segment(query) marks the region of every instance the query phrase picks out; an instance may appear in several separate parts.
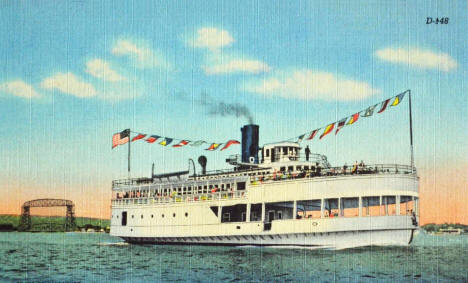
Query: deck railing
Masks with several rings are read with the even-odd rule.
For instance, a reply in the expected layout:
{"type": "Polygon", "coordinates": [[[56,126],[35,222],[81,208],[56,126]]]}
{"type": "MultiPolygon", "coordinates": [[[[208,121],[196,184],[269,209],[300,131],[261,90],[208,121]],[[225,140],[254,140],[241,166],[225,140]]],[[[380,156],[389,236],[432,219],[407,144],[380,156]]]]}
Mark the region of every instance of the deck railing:
{"type": "Polygon", "coordinates": [[[375,165],[353,166],[355,165],[350,166],[323,168],[310,167],[306,169],[302,166],[300,170],[295,166],[293,171],[274,171],[273,173],[265,175],[265,174],[253,176],[250,176],[251,184],[257,184],[270,181],[278,181],[292,179],[314,178],[319,177],[335,177],[383,174],[416,174],[416,169],[408,165],[388,164],[373,164],[375,165]]]}
{"type": "Polygon", "coordinates": [[[220,192],[190,195],[159,196],[155,196],[135,198],[120,198],[112,200],[112,205],[140,205],[168,203],[180,203],[193,202],[204,201],[221,200],[240,199],[248,197],[246,191],[235,191],[233,192],[220,192]]]}

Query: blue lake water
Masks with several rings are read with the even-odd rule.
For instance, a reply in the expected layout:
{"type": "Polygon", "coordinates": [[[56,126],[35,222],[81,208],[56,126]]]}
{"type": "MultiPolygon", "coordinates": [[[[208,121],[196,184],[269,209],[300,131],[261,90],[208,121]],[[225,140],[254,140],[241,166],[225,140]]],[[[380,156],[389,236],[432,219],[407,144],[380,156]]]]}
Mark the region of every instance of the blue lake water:
{"type": "Polygon", "coordinates": [[[131,281],[135,282],[148,281],[189,281],[193,282],[244,281],[251,282],[264,281],[268,282],[301,281],[360,281],[417,281],[422,282],[445,281],[464,282],[468,281],[468,235],[458,236],[437,236],[418,234],[410,247],[368,247],[342,250],[320,249],[292,249],[260,247],[231,247],[152,245],[115,245],[122,241],[103,233],[13,233],[0,233],[0,281],[131,281]]]}

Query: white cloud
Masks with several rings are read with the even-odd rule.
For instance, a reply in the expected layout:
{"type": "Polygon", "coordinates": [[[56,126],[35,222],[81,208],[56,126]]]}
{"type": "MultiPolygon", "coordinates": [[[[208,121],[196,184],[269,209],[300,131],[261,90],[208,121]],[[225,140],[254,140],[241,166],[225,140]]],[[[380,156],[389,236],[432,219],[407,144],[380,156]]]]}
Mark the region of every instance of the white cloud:
{"type": "Polygon", "coordinates": [[[271,69],[266,63],[256,60],[233,59],[225,63],[215,64],[211,66],[204,66],[203,68],[207,74],[216,74],[237,73],[250,73],[257,74],[263,72],[267,72],[271,69]]]}
{"type": "Polygon", "coordinates": [[[44,79],[41,83],[41,87],[47,89],[57,89],[63,93],[70,94],[77,97],[83,97],[81,98],[96,96],[96,91],[92,84],[82,81],[78,77],[71,73],[59,73],[51,77],[44,79]]]}
{"type": "Polygon", "coordinates": [[[16,96],[20,97],[29,98],[39,98],[40,94],[34,90],[34,88],[30,85],[21,80],[14,80],[16,81],[5,82],[7,83],[0,84],[0,91],[16,96]]]}
{"type": "Polygon", "coordinates": [[[114,46],[112,50],[112,54],[119,56],[128,56],[134,60],[137,67],[144,68],[148,68],[160,66],[161,67],[168,67],[168,64],[162,58],[162,56],[157,55],[153,50],[147,47],[139,46],[132,42],[128,40],[119,40],[114,46]]]}
{"type": "Polygon", "coordinates": [[[222,47],[227,46],[234,42],[234,40],[227,30],[220,29],[209,27],[205,27],[197,30],[196,36],[191,40],[189,40],[189,44],[194,47],[203,48],[213,49],[217,49],[222,47]]]}
{"type": "Polygon", "coordinates": [[[390,62],[394,63],[405,64],[415,67],[423,69],[439,69],[443,71],[448,72],[457,68],[457,62],[448,54],[439,52],[439,53],[430,50],[426,50],[415,48],[406,49],[402,48],[384,48],[376,51],[375,55],[381,60],[390,62]]]}
{"type": "Polygon", "coordinates": [[[114,70],[111,68],[109,63],[103,60],[99,59],[94,59],[89,61],[88,61],[86,65],[87,66],[86,71],[87,72],[93,76],[100,79],[107,81],[115,82],[118,81],[125,80],[125,78],[123,77],[114,70]]]}
{"type": "Polygon", "coordinates": [[[252,81],[246,85],[245,90],[250,92],[267,95],[306,100],[338,100],[347,101],[358,100],[369,97],[374,94],[380,93],[380,90],[372,88],[368,83],[337,77],[332,73],[314,71],[305,69],[307,70],[298,70],[290,72],[286,72],[258,81],[252,81]]]}

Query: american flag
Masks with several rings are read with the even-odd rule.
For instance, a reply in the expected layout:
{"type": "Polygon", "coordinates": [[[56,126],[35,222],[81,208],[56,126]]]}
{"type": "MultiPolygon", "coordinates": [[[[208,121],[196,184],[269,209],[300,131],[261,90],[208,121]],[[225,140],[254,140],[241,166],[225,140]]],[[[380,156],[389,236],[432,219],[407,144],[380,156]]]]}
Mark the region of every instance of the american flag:
{"type": "Polygon", "coordinates": [[[119,133],[114,134],[112,140],[112,148],[114,148],[118,146],[126,143],[129,142],[130,136],[130,129],[127,129],[119,133]]]}

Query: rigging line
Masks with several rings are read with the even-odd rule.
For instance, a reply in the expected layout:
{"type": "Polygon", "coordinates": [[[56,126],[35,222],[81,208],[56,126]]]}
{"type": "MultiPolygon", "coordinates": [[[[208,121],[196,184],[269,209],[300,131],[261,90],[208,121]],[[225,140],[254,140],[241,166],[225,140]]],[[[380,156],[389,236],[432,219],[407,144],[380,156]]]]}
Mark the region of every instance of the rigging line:
{"type": "MultiPolygon", "coordinates": [[[[381,104],[386,101],[396,97],[402,94],[409,93],[410,93],[410,89],[407,90],[389,98],[383,100],[379,102],[372,105],[371,106],[377,105],[381,104]]],[[[347,116],[343,117],[343,118],[338,120],[334,122],[333,123],[334,124],[340,121],[345,118],[347,118],[357,113],[360,113],[368,109],[370,106],[369,106],[364,109],[347,116]]],[[[296,139],[303,135],[302,134],[288,139],[285,141],[296,139]]],[[[332,123],[329,123],[325,126],[323,126],[316,129],[320,129],[332,124],[332,123]]],[[[312,131],[309,131],[305,133],[303,134],[305,135],[311,132],[312,131]]]]}

